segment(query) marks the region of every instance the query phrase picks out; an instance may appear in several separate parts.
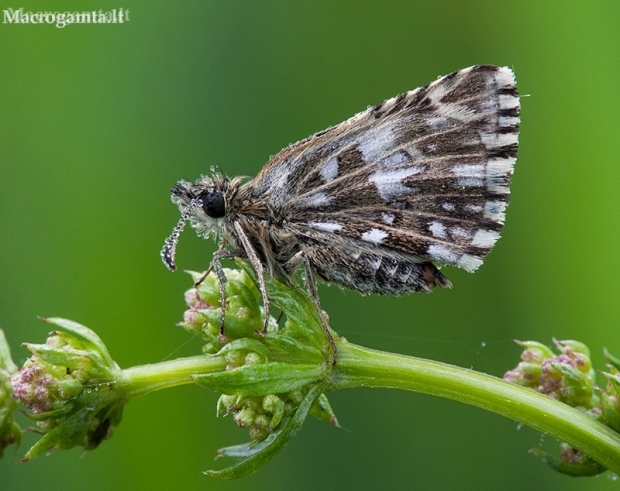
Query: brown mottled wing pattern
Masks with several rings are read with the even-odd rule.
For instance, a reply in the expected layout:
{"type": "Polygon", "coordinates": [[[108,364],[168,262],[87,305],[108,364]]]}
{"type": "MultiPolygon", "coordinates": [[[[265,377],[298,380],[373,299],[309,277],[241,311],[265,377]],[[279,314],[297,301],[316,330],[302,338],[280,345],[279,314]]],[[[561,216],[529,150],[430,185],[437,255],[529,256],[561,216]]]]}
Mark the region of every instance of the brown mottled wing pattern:
{"type": "Polygon", "coordinates": [[[388,100],[342,123],[286,148],[272,159],[251,183],[255,193],[267,199],[278,221],[299,238],[302,250],[319,277],[357,290],[396,294],[411,291],[428,291],[436,284],[450,284],[431,263],[454,265],[473,272],[480,265],[499,237],[508,200],[510,180],[517,154],[520,107],[513,73],[510,69],[492,66],[474,66],[443,77],[428,85],[388,100]]]}

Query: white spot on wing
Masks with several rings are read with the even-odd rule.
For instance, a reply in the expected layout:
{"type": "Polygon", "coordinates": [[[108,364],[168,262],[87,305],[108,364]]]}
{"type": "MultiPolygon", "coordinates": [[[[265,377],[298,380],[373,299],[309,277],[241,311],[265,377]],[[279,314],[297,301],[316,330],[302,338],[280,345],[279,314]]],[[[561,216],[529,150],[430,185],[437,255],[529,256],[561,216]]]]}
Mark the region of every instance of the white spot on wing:
{"type": "Polygon", "coordinates": [[[471,237],[471,233],[466,230],[462,228],[457,226],[452,226],[449,230],[451,236],[458,238],[467,238],[471,237]]]}
{"type": "Polygon", "coordinates": [[[452,119],[467,123],[473,121],[477,116],[476,112],[471,110],[464,106],[454,103],[450,103],[440,102],[435,100],[436,110],[436,114],[452,119]]]}
{"type": "Polygon", "coordinates": [[[412,273],[413,269],[408,269],[405,271],[400,273],[399,272],[397,276],[400,283],[405,284],[408,280],[412,273]]]}
{"type": "Polygon", "coordinates": [[[434,129],[439,130],[449,127],[453,127],[455,125],[444,117],[434,116],[430,116],[425,122],[434,128],[434,129]]]}
{"type": "Polygon", "coordinates": [[[307,222],[306,225],[317,230],[325,231],[330,232],[335,232],[342,229],[341,225],[335,222],[307,222]]]}
{"type": "Polygon", "coordinates": [[[407,153],[400,151],[396,152],[381,160],[377,163],[377,167],[384,169],[386,168],[400,166],[411,162],[411,159],[407,153]]]}
{"type": "Polygon", "coordinates": [[[500,128],[501,127],[511,127],[517,125],[521,119],[517,116],[500,116],[498,119],[500,128]]]}
{"type": "Polygon", "coordinates": [[[453,203],[447,202],[442,203],[442,205],[443,208],[448,211],[452,211],[455,210],[455,206],[453,203]]]}
{"type": "Polygon", "coordinates": [[[513,172],[513,167],[516,160],[515,158],[510,158],[506,159],[499,159],[489,160],[486,171],[487,181],[487,189],[493,193],[502,194],[509,194],[510,192],[508,185],[508,178],[513,172]]]}
{"type": "MultiPolygon", "coordinates": [[[[507,67],[499,67],[498,71],[497,71],[495,76],[496,80],[499,85],[504,87],[509,86],[515,86],[515,79],[513,71],[507,67]]],[[[514,96],[513,99],[517,99],[514,96]]]]}
{"type": "Polygon", "coordinates": [[[466,254],[464,254],[459,258],[456,265],[462,268],[468,272],[472,272],[476,270],[483,262],[480,258],[466,254]]]}
{"type": "Polygon", "coordinates": [[[474,236],[472,240],[471,245],[475,247],[491,248],[499,238],[499,233],[495,231],[487,230],[483,229],[479,229],[474,236]]]}
{"type": "Polygon", "coordinates": [[[448,263],[453,264],[457,262],[457,255],[445,246],[438,244],[433,244],[428,247],[427,253],[433,260],[444,263],[448,263]]]}
{"type": "Polygon", "coordinates": [[[398,269],[399,265],[398,263],[394,263],[394,264],[390,266],[388,263],[388,265],[384,270],[387,275],[391,277],[394,277],[395,274],[398,269]]]}
{"type": "Polygon", "coordinates": [[[500,108],[503,109],[511,109],[519,106],[519,99],[511,95],[500,94],[498,98],[500,108]]]}
{"type": "Polygon", "coordinates": [[[518,142],[518,137],[516,133],[488,133],[480,132],[480,138],[482,142],[488,149],[515,144],[518,142]]]}
{"type": "Polygon", "coordinates": [[[328,183],[332,181],[337,177],[338,173],[338,162],[336,156],[324,164],[320,172],[321,175],[328,183]]]}
{"type": "Polygon", "coordinates": [[[457,179],[457,186],[464,187],[482,187],[484,184],[483,179],[479,178],[469,177],[462,177],[457,179]]]}
{"type": "Polygon", "coordinates": [[[433,221],[429,223],[429,229],[435,238],[446,238],[446,227],[441,223],[437,221],[433,221]]]}
{"type": "Polygon", "coordinates": [[[384,223],[388,225],[392,225],[395,219],[395,215],[391,213],[387,213],[383,212],[382,215],[382,219],[384,223]]]}
{"type": "Polygon", "coordinates": [[[457,165],[452,168],[453,173],[458,177],[483,178],[485,177],[485,165],[481,164],[475,165],[457,165]]]}
{"type": "Polygon", "coordinates": [[[369,176],[369,180],[374,183],[377,187],[379,195],[385,200],[401,195],[412,194],[418,192],[419,188],[406,186],[402,184],[402,180],[410,176],[424,172],[427,166],[412,166],[410,167],[402,168],[391,170],[378,170],[369,176]]]}
{"type": "Polygon", "coordinates": [[[315,207],[327,205],[330,203],[330,199],[324,192],[318,192],[306,197],[300,199],[300,201],[303,205],[311,207],[315,207]]]}
{"type": "Polygon", "coordinates": [[[372,229],[369,231],[365,232],[361,235],[362,240],[373,243],[379,245],[384,238],[388,236],[388,233],[382,230],[378,229],[372,229]]]}
{"type": "Polygon", "coordinates": [[[489,160],[486,171],[486,176],[491,179],[493,178],[506,176],[508,175],[512,175],[513,171],[514,159],[495,159],[493,160],[489,160]]]}
{"type": "Polygon", "coordinates": [[[457,176],[457,185],[467,187],[480,187],[484,185],[485,170],[485,166],[481,164],[475,165],[457,165],[452,168],[453,173],[457,176]]]}
{"type": "Polygon", "coordinates": [[[358,146],[359,149],[365,162],[369,163],[374,161],[388,152],[389,148],[393,146],[395,135],[394,137],[393,124],[382,126],[372,133],[363,141],[358,146]]]}
{"type": "Polygon", "coordinates": [[[503,201],[489,201],[485,203],[484,212],[484,218],[487,218],[499,223],[503,224],[505,219],[505,210],[507,206],[507,203],[503,201]]]}

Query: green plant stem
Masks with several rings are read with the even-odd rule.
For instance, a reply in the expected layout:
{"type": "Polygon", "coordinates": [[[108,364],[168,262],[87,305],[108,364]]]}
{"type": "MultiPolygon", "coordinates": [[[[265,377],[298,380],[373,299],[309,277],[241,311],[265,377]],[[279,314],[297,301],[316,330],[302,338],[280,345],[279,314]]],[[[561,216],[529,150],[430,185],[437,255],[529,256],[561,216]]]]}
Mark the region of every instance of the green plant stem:
{"type": "MultiPolygon", "coordinates": [[[[613,472],[620,474],[620,435],[574,408],[533,391],[482,373],[434,361],[373,350],[345,342],[339,342],[339,354],[337,366],[330,370],[325,385],[326,391],[357,387],[394,388],[414,391],[447,398],[479,407],[515,420],[556,438],[580,450],[613,472]]],[[[193,376],[225,371],[227,362],[221,357],[198,356],[134,367],[122,371],[122,378],[116,385],[116,389],[127,397],[132,398],[158,390],[183,384],[194,383],[193,376]]]]}
{"type": "Polygon", "coordinates": [[[620,435],[576,409],[533,391],[488,375],[438,362],[377,351],[347,343],[339,343],[339,358],[331,376],[332,389],[360,387],[391,388],[410,390],[451,399],[488,410],[522,423],[565,442],[583,452],[613,472],[620,474],[620,435]]]}
{"type": "Polygon", "coordinates": [[[138,366],[123,370],[121,379],[116,385],[116,389],[130,398],[144,395],[154,391],[179,385],[194,383],[192,376],[225,371],[226,363],[222,357],[212,357],[208,355],[199,355],[191,357],[184,358],[153,364],[138,366]]]}

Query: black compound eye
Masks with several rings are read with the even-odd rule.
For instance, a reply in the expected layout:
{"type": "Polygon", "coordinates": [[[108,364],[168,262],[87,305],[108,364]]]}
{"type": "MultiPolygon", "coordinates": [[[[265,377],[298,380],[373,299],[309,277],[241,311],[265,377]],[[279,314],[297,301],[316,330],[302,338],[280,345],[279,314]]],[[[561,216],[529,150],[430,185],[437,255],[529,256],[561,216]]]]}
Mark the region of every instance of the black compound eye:
{"type": "Polygon", "coordinates": [[[203,203],[203,207],[206,213],[209,217],[216,218],[220,218],[225,216],[225,203],[223,195],[219,191],[205,193],[201,198],[203,203]]]}

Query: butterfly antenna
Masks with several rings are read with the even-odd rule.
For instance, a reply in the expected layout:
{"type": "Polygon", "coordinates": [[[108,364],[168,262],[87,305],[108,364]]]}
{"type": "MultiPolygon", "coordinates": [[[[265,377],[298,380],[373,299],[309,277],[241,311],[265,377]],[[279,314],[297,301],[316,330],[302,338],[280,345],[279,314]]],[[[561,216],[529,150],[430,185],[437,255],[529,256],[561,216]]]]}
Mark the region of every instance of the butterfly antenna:
{"type": "Polygon", "coordinates": [[[180,234],[184,228],[187,221],[196,208],[203,205],[201,199],[193,199],[184,211],[180,219],[174,228],[171,235],[166,239],[161,254],[162,260],[167,268],[173,272],[176,268],[175,260],[176,249],[180,234]]]}

